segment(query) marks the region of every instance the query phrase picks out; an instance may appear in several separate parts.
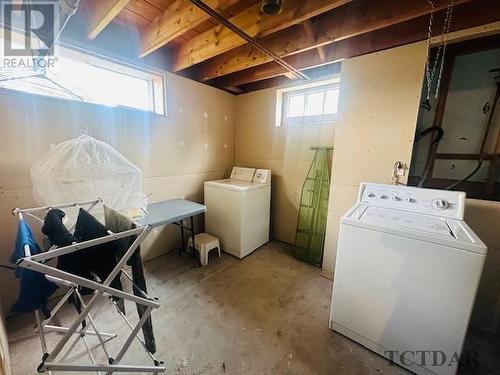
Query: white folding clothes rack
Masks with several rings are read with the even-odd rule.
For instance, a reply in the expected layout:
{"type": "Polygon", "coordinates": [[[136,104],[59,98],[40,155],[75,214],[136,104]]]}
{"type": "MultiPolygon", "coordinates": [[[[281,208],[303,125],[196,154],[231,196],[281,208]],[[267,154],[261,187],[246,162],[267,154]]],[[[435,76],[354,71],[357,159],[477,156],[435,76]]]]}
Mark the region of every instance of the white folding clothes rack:
{"type": "MultiPolygon", "coordinates": [[[[165,372],[166,368],[147,348],[145,342],[138,334],[144,324],[150,316],[153,309],[158,309],[160,305],[155,298],[149,297],[146,293],[135,286],[142,296],[138,296],[110,287],[111,283],[118,275],[122,274],[132,282],[132,278],[124,269],[128,261],[150,232],[152,228],[149,224],[118,233],[113,233],[109,230],[107,236],[58,248],[54,246],[44,253],[32,255],[28,245],[24,246],[25,257],[18,260],[17,266],[44,274],[48,280],[60,286],[69,288],[67,292],[51,311],[49,317],[43,320],[40,310],[35,311],[36,324],[43,352],[42,361],[38,368],[38,372],[45,372],[49,373],[61,371],[78,372],[89,372],[111,374],[117,372],[140,373],[150,373],[157,374],[165,372]],[[98,282],[57,269],[46,262],[59,256],[85,250],[91,247],[131,236],[137,236],[104,282],[98,282]],[[135,325],[117,308],[119,314],[125,321],[131,332],[122,345],[116,356],[112,357],[106,347],[108,341],[115,338],[117,334],[100,331],[96,325],[94,317],[103,306],[102,297],[109,297],[110,301],[116,305],[112,298],[114,297],[142,305],[146,308],[143,315],[135,325]],[[86,347],[91,364],[78,364],[65,362],[65,357],[60,356],[63,349],[73,335],[78,335],[86,347]],[[72,296],[81,303],[82,311],[69,327],[50,324],[51,320],[61,308],[72,296]],[[153,362],[150,366],[121,364],[122,360],[134,339],[137,339],[153,362]],[[85,335],[96,336],[103,351],[109,363],[99,363],[94,356],[85,335]],[[47,347],[46,333],[53,331],[64,334],[52,349],[47,347]],[[94,290],[89,302],[85,303],[79,291],[80,286],[94,290]],[[79,327],[87,319],[89,324],[79,327]]],[[[93,201],[23,209],[16,208],[12,212],[22,221],[26,215],[43,223],[43,219],[35,215],[36,212],[46,212],[51,209],[82,208],[89,211],[102,202],[101,198],[93,201]]]]}

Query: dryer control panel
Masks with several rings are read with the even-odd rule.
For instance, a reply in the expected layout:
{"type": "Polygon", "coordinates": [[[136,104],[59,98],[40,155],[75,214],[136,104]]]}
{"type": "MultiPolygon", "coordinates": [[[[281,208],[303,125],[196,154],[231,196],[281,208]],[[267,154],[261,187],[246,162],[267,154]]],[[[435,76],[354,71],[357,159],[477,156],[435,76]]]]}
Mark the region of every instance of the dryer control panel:
{"type": "Polygon", "coordinates": [[[465,200],[465,192],[429,189],[399,185],[390,185],[370,183],[361,183],[358,199],[358,203],[368,205],[402,210],[406,211],[456,219],[463,221],[465,200]]]}
{"type": "Polygon", "coordinates": [[[254,176],[253,181],[255,183],[259,183],[263,184],[270,183],[271,179],[271,171],[267,169],[257,169],[254,176]]]}

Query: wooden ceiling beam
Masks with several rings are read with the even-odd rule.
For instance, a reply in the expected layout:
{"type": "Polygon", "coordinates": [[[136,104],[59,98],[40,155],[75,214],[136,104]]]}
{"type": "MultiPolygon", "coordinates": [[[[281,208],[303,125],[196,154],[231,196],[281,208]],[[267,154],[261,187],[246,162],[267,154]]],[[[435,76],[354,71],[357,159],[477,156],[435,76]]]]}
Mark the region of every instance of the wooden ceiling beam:
{"type": "MultiPolygon", "coordinates": [[[[353,0],[289,0],[284,2],[284,6],[282,12],[274,16],[269,16],[262,13],[260,3],[256,4],[248,9],[230,18],[230,22],[237,26],[248,34],[253,37],[262,37],[273,33],[340,6],[348,3],[353,0]]],[[[172,70],[177,71],[184,69],[208,59],[245,44],[247,42],[230,30],[221,25],[219,25],[184,43],[177,52],[177,56],[173,65],[172,70]]]]}
{"type": "MultiPolygon", "coordinates": [[[[323,47],[326,57],[326,63],[331,64],[349,58],[375,52],[427,39],[428,16],[423,16],[418,18],[369,33],[336,42],[323,47]]],[[[451,26],[451,32],[480,26],[500,20],[500,8],[496,8],[486,12],[482,11],[491,0],[474,0],[476,1],[455,8],[454,21],[451,26]]],[[[267,80],[285,74],[287,71],[273,61],[265,64],[212,80],[209,84],[222,88],[226,86],[239,87],[246,91],[245,86],[256,81],[267,80]]],[[[312,49],[304,52],[288,56],[285,60],[298,69],[303,70],[325,65],[325,62],[316,50],[312,49]]],[[[434,35],[439,34],[445,17],[445,10],[436,13],[434,35]]],[[[253,85],[257,88],[262,86],[253,85]]]]}
{"type": "MultiPolygon", "coordinates": [[[[287,86],[291,86],[298,83],[299,79],[291,80],[282,75],[265,80],[253,82],[247,84],[240,87],[233,88],[239,91],[232,91],[235,95],[243,94],[249,92],[268,88],[273,87],[281,86],[282,87],[287,86]]],[[[340,74],[341,64],[337,63],[338,64],[331,64],[313,68],[305,70],[304,71],[312,81],[324,79],[326,77],[330,77],[335,74],[340,74]]]]}
{"type": "MultiPolygon", "coordinates": [[[[310,20],[306,20],[305,22],[304,20],[303,26],[307,36],[311,42],[311,43],[316,44],[317,36],[311,24],[310,20]]],[[[317,50],[318,54],[322,61],[326,61],[326,55],[322,45],[316,48],[318,49],[317,50]]]]}
{"type": "MultiPolygon", "coordinates": [[[[304,25],[296,25],[258,40],[261,44],[282,57],[316,48],[344,39],[367,33],[412,19],[429,14],[431,10],[428,1],[404,0],[384,0],[382,1],[355,1],[337,9],[314,18],[311,22],[312,33],[315,37],[315,42],[311,44],[311,39],[304,31],[304,25]]],[[[194,79],[204,81],[263,64],[272,60],[268,56],[249,45],[244,45],[206,61],[196,67],[198,71],[194,79]]],[[[448,0],[437,0],[436,9],[440,10],[446,8],[448,4],[448,0]]],[[[458,5],[472,0],[456,0],[454,4],[458,5]]]]}
{"type": "MultiPolygon", "coordinates": [[[[190,0],[175,0],[164,12],[156,17],[140,34],[141,42],[141,47],[140,58],[149,54],[204,22],[210,19],[210,16],[192,4],[190,0]]],[[[224,9],[238,3],[238,0],[205,0],[206,4],[215,9],[224,9]]]]}
{"type": "Polygon", "coordinates": [[[129,2],[129,0],[92,0],[88,5],[90,15],[89,16],[89,29],[88,38],[92,40],[96,38],[99,34],[125,7],[129,2]]]}

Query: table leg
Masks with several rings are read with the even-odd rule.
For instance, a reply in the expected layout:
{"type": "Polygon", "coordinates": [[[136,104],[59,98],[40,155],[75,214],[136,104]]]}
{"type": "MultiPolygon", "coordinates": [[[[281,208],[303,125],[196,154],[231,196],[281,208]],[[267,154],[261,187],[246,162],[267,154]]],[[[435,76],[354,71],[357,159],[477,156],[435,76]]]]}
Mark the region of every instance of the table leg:
{"type": "Polygon", "coordinates": [[[190,222],[191,236],[193,247],[193,256],[195,256],[198,262],[198,264],[201,268],[201,264],[200,255],[195,246],[195,235],[194,222],[194,218],[192,215],[190,218],[190,222]]]}
{"type": "Polygon", "coordinates": [[[179,224],[180,224],[181,234],[182,246],[180,250],[178,255],[180,255],[185,251],[186,247],[185,242],[185,238],[183,224],[182,219],[179,224]]]}

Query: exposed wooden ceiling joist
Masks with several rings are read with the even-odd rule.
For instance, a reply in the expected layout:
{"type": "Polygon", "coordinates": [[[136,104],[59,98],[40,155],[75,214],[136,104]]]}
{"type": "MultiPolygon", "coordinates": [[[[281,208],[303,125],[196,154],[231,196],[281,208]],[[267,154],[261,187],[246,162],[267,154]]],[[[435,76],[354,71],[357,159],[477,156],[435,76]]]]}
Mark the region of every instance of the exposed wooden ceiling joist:
{"type": "MultiPolygon", "coordinates": [[[[324,47],[327,59],[330,63],[344,59],[379,51],[418,41],[424,40],[427,36],[428,17],[423,16],[415,19],[366,34],[334,43],[324,47]]],[[[287,72],[279,66],[271,62],[260,66],[219,78],[210,83],[215,86],[223,88],[228,87],[238,87],[241,91],[246,92],[261,88],[270,87],[278,82],[283,82],[283,79],[276,78],[287,72]],[[259,85],[255,81],[260,81],[259,85]]],[[[459,7],[455,10],[451,31],[467,29],[495,22],[500,19],[500,7],[492,8],[487,12],[478,11],[491,4],[491,0],[477,0],[459,7]]],[[[310,69],[317,66],[322,66],[324,63],[316,50],[309,50],[302,53],[289,56],[285,59],[299,69],[310,69]]],[[[435,35],[439,34],[446,13],[442,11],[436,15],[435,22],[436,28],[435,35]]]]}
{"type": "MultiPolygon", "coordinates": [[[[311,42],[311,43],[315,43],[317,39],[317,37],[309,19],[303,22],[304,31],[311,42]]],[[[318,55],[322,61],[326,61],[326,54],[323,48],[323,46],[318,46],[317,49],[318,55]]]]}
{"type": "MultiPolygon", "coordinates": [[[[280,14],[273,16],[264,15],[261,11],[261,5],[257,4],[231,18],[230,22],[237,26],[251,36],[256,37],[262,37],[268,35],[345,4],[353,0],[289,0],[284,3],[284,8],[280,14]]],[[[176,59],[172,68],[173,71],[178,71],[245,44],[245,40],[223,26],[219,25],[188,41],[180,47],[176,54],[176,59]]]]}
{"type": "MultiPolygon", "coordinates": [[[[210,16],[195,6],[188,0],[175,0],[164,12],[156,17],[141,33],[141,49],[140,58],[149,54],[190,30],[210,19],[210,16]]],[[[237,0],[206,0],[205,3],[214,9],[223,9],[235,4],[239,1],[237,0]]]]}
{"type": "MultiPolygon", "coordinates": [[[[261,44],[281,56],[286,56],[323,46],[333,42],[370,32],[428,14],[431,9],[427,1],[405,0],[384,0],[382,1],[355,1],[332,11],[321,15],[312,20],[310,27],[316,40],[312,42],[309,33],[305,33],[303,25],[297,25],[259,39],[261,44]]],[[[272,61],[268,56],[248,45],[243,45],[232,50],[202,63],[197,68],[197,73],[193,75],[194,79],[204,81],[263,64],[272,61]]],[[[436,9],[447,8],[448,0],[439,0],[436,4],[436,9]]],[[[456,5],[472,1],[470,0],[456,0],[456,5]]]]}
{"type": "MultiPolygon", "coordinates": [[[[256,38],[264,47],[285,58],[286,62],[301,70],[328,72],[327,66],[340,60],[425,39],[431,7],[428,0],[286,0],[283,12],[273,17],[261,14],[261,0],[202,0],[247,33],[256,38]]],[[[273,62],[270,57],[247,43],[242,38],[211,18],[189,0],[87,0],[89,12],[89,37],[94,38],[114,19],[139,31],[144,56],[169,43],[170,70],[199,81],[205,81],[213,86],[240,93],[275,82],[282,82],[286,73],[285,69],[273,62]],[[121,20],[129,11],[142,20],[140,24],[133,20],[121,20]]],[[[452,26],[453,31],[482,25],[500,20],[500,10],[496,5],[498,0],[455,0],[455,8],[452,26]]],[[[450,0],[435,0],[436,18],[434,29],[437,33],[450,0]]]]}
{"type": "Polygon", "coordinates": [[[89,29],[88,38],[92,39],[96,38],[103,29],[123,10],[130,0],[93,0],[88,2],[88,7],[90,12],[89,21],[89,29]]]}
{"type": "MultiPolygon", "coordinates": [[[[426,38],[427,34],[428,17],[424,16],[419,18],[355,37],[339,41],[323,47],[326,57],[326,61],[330,63],[349,58],[422,40],[426,38]]],[[[240,86],[254,81],[272,78],[286,73],[286,71],[272,62],[225,76],[213,81],[216,86],[240,86]]],[[[455,10],[454,22],[451,29],[453,31],[491,22],[500,17],[500,10],[489,12],[473,12],[473,3],[468,3],[455,10]]],[[[325,64],[324,60],[319,55],[316,50],[307,50],[307,51],[286,57],[285,60],[299,69],[306,69],[325,64]]],[[[444,11],[440,11],[435,18],[436,30],[440,30],[444,19],[444,11]]],[[[480,0],[478,2],[485,2],[480,0]]]]}

